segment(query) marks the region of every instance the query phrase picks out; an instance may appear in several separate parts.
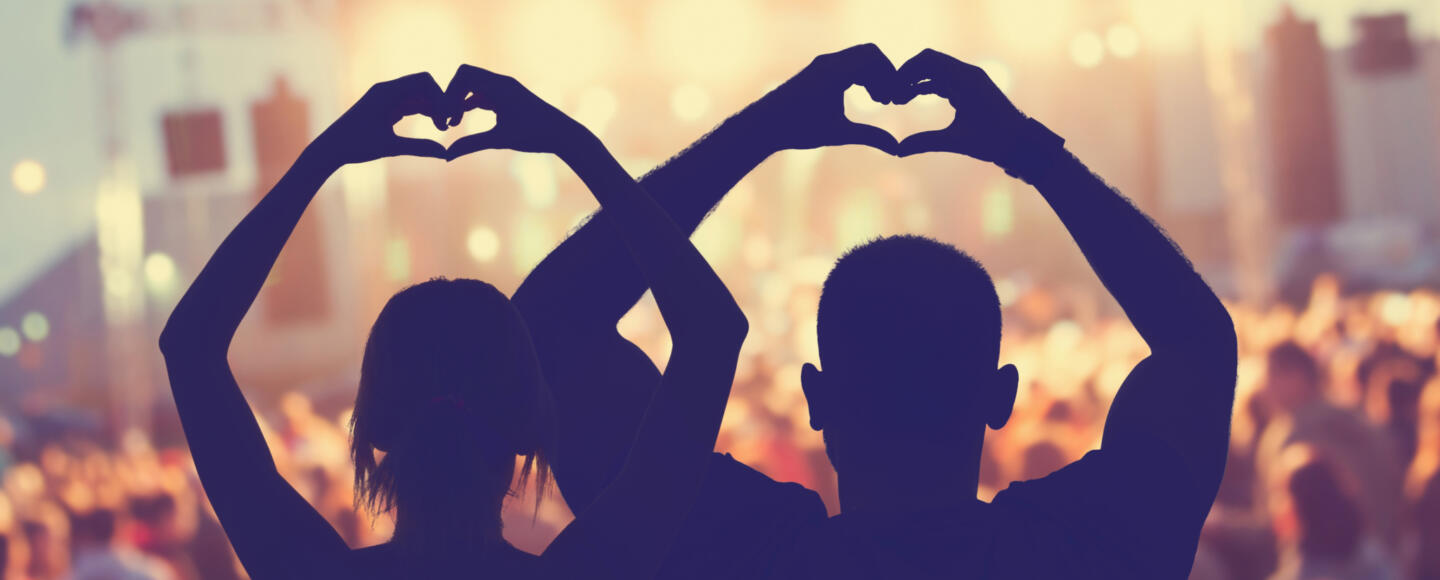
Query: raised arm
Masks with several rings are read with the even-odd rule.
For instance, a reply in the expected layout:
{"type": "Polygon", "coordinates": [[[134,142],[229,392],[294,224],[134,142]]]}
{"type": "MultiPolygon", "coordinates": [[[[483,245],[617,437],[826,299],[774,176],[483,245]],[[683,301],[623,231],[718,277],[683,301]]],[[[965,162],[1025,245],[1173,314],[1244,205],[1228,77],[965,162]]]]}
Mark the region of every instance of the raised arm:
{"type": "Polygon", "coordinates": [[[586,572],[626,578],[645,578],[655,574],[701,486],[725,407],[741,344],[749,328],[745,318],[723,283],[671,219],[585,128],[538,98],[513,79],[465,65],[451,84],[452,97],[465,97],[466,104],[496,111],[498,123],[493,130],[457,141],[450,149],[453,158],[490,147],[553,153],[569,164],[605,209],[605,217],[617,233],[646,283],[651,286],[674,346],[664,376],[654,394],[624,465],[615,479],[549,547],[543,557],[550,571],[586,572]]]}
{"type": "Polygon", "coordinates": [[[282,248],[313,196],[336,169],[345,164],[395,155],[416,155],[443,158],[446,150],[436,142],[396,137],[390,127],[406,114],[427,114],[443,126],[439,108],[442,92],[430,75],[415,75],[376,85],[304,151],[289,171],[223,241],[173,311],[159,339],[174,397],[200,480],[240,560],[253,578],[301,577],[296,572],[344,553],[349,548],[327,522],[280,476],[254,416],[231,371],[226,355],[235,332],[255,299],[282,248]]]}
{"type": "Polygon", "coordinates": [[[929,49],[901,66],[900,75],[918,93],[933,93],[948,99],[956,110],[956,119],[949,128],[908,137],[900,146],[901,155],[944,150],[992,162],[1035,186],[1059,217],[1098,276],[1151,349],[1151,355],[1137,366],[1118,392],[1107,419],[1102,449],[1157,449],[1178,455],[1189,472],[1194,499],[1209,508],[1224,468],[1236,368],[1236,338],[1227,310],[1171,240],[1148,218],[1063,148],[1064,141],[1016,109],[981,69],[929,49]]]}
{"type": "MultiPolygon", "coordinates": [[[[616,324],[649,287],[610,219],[592,219],[556,248],[527,277],[512,299],[527,320],[561,416],[560,445],[575,452],[556,460],[556,478],[567,502],[576,512],[583,510],[613,476],[633,437],[645,404],[661,375],[644,353],[617,333],[616,324]]],[[[851,122],[844,115],[843,93],[854,84],[865,86],[876,99],[885,100],[895,68],[874,44],[867,44],[818,57],[802,71],[645,176],[640,182],[686,237],[695,230],[737,182],[776,151],[848,144],[864,145],[889,151],[897,144],[884,130],[851,122]]]]}

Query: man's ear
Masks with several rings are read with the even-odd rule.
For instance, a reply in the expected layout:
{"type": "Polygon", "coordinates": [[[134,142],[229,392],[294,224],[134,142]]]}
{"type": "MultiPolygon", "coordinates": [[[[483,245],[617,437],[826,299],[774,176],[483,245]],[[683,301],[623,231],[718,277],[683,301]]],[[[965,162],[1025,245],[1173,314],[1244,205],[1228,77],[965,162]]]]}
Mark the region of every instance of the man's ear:
{"type": "Polygon", "coordinates": [[[811,363],[805,363],[802,368],[801,377],[801,384],[808,406],[810,427],[817,432],[823,430],[827,418],[823,412],[824,406],[825,389],[822,385],[824,378],[821,371],[811,363]]]}
{"type": "Polygon", "coordinates": [[[1006,424],[1012,413],[1018,389],[1018,370],[1013,364],[1007,364],[996,371],[992,377],[992,381],[984,393],[983,399],[985,419],[987,425],[992,429],[998,430],[1006,424]]]}

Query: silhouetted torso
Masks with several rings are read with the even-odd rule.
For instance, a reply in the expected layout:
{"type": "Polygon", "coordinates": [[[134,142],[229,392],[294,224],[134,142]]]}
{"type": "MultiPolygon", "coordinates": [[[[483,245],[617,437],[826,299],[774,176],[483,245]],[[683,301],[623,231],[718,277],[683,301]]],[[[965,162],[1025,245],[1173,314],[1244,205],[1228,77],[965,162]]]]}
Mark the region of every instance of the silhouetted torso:
{"type": "Polygon", "coordinates": [[[1185,578],[1206,510],[1197,510],[1193,501],[1186,501],[1185,474],[1178,461],[1167,465],[1158,453],[1146,481],[1117,478],[1118,469],[1106,451],[1092,451],[1080,460],[1042,479],[1014,483],[988,503],[976,499],[961,506],[907,513],[843,513],[801,531],[782,555],[774,577],[788,579],[970,578],[999,579],[1070,578],[1185,578]]]}
{"type": "MultiPolygon", "coordinates": [[[[519,580],[541,577],[539,557],[508,546],[497,547],[491,554],[469,558],[461,558],[452,563],[436,562],[421,563],[409,562],[397,552],[394,545],[387,543],[351,551],[342,566],[350,578],[398,579],[411,578],[444,577],[490,578],[510,580],[519,580]]],[[[334,577],[333,569],[317,571],[323,574],[315,577],[334,577]]]]}
{"type": "Polygon", "coordinates": [[[712,461],[698,499],[683,528],[678,532],[658,578],[760,578],[774,567],[781,547],[802,530],[820,524],[828,513],[818,494],[798,484],[777,482],[726,454],[712,455],[712,461]]]}

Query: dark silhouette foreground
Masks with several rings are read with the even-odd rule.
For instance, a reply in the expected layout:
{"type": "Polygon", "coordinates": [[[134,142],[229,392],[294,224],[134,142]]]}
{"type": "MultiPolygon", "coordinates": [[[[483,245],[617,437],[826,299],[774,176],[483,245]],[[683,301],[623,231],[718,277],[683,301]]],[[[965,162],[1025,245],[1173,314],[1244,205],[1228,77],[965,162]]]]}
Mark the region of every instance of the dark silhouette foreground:
{"type": "Polygon", "coordinates": [[[723,284],[663,210],[627,175],[592,134],[509,78],[466,65],[444,91],[425,73],[376,85],[304,151],[293,167],[223,242],[176,307],[160,339],[175,399],[201,481],[239,558],[253,578],[644,578],[653,576],[694,499],[707,468],[748,323],[723,284]],[[645,417],[629,425],[633,438],[616,473],[539,558],[512,548],[501,535],[500,510],[510,490],[517,455],[524,457],[521,481],[533,470],[544,488],[548,461],[556,456],[553,407],[523,320],[505,296],[484,282],[435,280],[403,290],[389,301],[374,325],[365,353],[352,426],[357,495],[373,510],[394,510],[397,531],[389,543],[355,552],[280,475],[227,361],[228,345],[302,213],[322,184],[341,166],[400,154],[448,159],[493,147],[555,154],[570,165],[607,211],[604,219],[627,254],[626,263],[653,291],[674,342],[666,376],[640,406],[645,417]],[[391,126],[408,114],[426,115],[441,129],[458,124],[463,113],[477,107],[497,112],[495,129],[460,139],[448,150],[433,141],[396,137],[391,126]]]}
{"type": "MultiPolygon", "coordinates": [[[[667,578],[1076,578],[1184,578],[1190,570],[1199,535],[1224,469],[1236,368],[1236,338],[1227,311],[1178,249],[1151,221],[1065,150],[1063,140],[1017,110],[980,69],[928,49],[896,69],[873,44],[818,57],[808,67],[640,181],[683,230],[691,233],[734,185],[767,157],[782,150],[860,144],[902,157],[929,152],[957,153],[998,165],[1040,191],[1152,351],[1123,382],[1108,414],[1102,446],[1047,477],[1013,484],[988,503],[975,499],[984,429],[1004,427],[1014,403],[1018,370],[999,363],[1000,311],[993,284],[980,265],[949,245],[918,237],[888,237],[854,249],[839,261],[826,282],[818,314],[821,367],[806,364],[802,378],[813,428],[821,430],[838,477],[843,514],[827,519],[817,495],[794,484],[776,483],[725,455],[715,455],[694,509],[679,532],[659,576],[667,578]],[[843,91],[859,83],[880,103],[903,103],[922,93],[947,98],[957,111],[952,126],[897,141],[880,129],[850,122],[843,115],[843,91]],[[899,471],[920,470],[913,477],[897,478],[899,471]]],[[[554,465],[557,483],[572,509],[582,513],[618,481],[652,392],[664,379],[640,350],[617,333],[616,324],[648,287],[611,220],[593,219],[557,248],[533,271],[512,299],[530,326],[544,374],[555,397],[561,453],[554,465]]]]}

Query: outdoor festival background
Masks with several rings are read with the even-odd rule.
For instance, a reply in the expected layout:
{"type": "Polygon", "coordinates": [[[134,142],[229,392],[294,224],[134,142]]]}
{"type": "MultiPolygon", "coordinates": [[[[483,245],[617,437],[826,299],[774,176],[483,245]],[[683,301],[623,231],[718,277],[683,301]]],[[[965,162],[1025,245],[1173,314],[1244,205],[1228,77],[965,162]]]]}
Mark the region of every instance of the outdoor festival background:
{"type": "MultiPolygon", "coordinates": [[[[3,134],[0,140],[0,532],[3,578],[65,578],[89,554],[107,551],[150,563],[159,578],[226,578],[241,574],[195,480],[156,345],[157,334],[181,294],[225,234],[286,169],[300,149],[373,83],[426,70],[443,86],[462,62],[513,76],[594,131],[633,175],[641,176],[825,52],[875,42],[897,65],[928,46],[982,66],[1019,107],[1067,138],[1070,149],[1165,228],[1232,310],[1241,350],[1230,465],[1202,539],[1193,578],[1268,578],[1296,556],[1296,501],[1284,483],[1297,453],[1319,451],[1335,459],[1348,503],[1362,516],[1354,559],[1380,563],[1399,577],[1439,577],[1440,505],[1440,2],[1416,0],[936,0],[899,3],[864,0],[645,0],[464,2],[459,0],[48,0],[0,3],[3,134]]],[[[835,480],[799,390],[800,364],[817,360],[814,323],[820,283],[843,250],[881,234],[922,233],[956,245],[990,269],[1004,308],[1002,360],[1019,366],[1022,386],[1012,424],[987,435],[980,498],[987,499],[1011,481],[1043,476],[1097,445],[1109,399],[1146,350],[1037,192],[994,167],[950,154],[899,159],[858,146],[775,154],[738,185],[694,237],[749,316],[750,328],[718,447],[776,479],[804,483],[837,511],[835,480]]],[[[449,164],[398,157],[342,169],[316,197],[236,339],[229,359],[286,476],[356,547],[385,541],[389,524],[353,510],[346,424],[368,326],[394,291],[435,276],[479,278],[511,293],[530,269],[596,206],[576,177],[555,157],[486,150],[449,164]]],[[[904,134],[947,124],[951,109],[934,97],[895,112],[854,87],[846,96],[852,118],[904,134]]],[[[532,522],[528,503],[516,500],[505,533],[522,550],[541,551],[571,516],[553,495],[532,522]]],[[[648,296],[621,324],[621,332],[663,363],[669,340],[648,296]]],[[[420,117],[402,120],[398,133],[448,141],[493,121],[476,111],[443,136],[420,117]]],[[[896,464],[895,489],[925,475],[924,466],[896,464]]]]}

